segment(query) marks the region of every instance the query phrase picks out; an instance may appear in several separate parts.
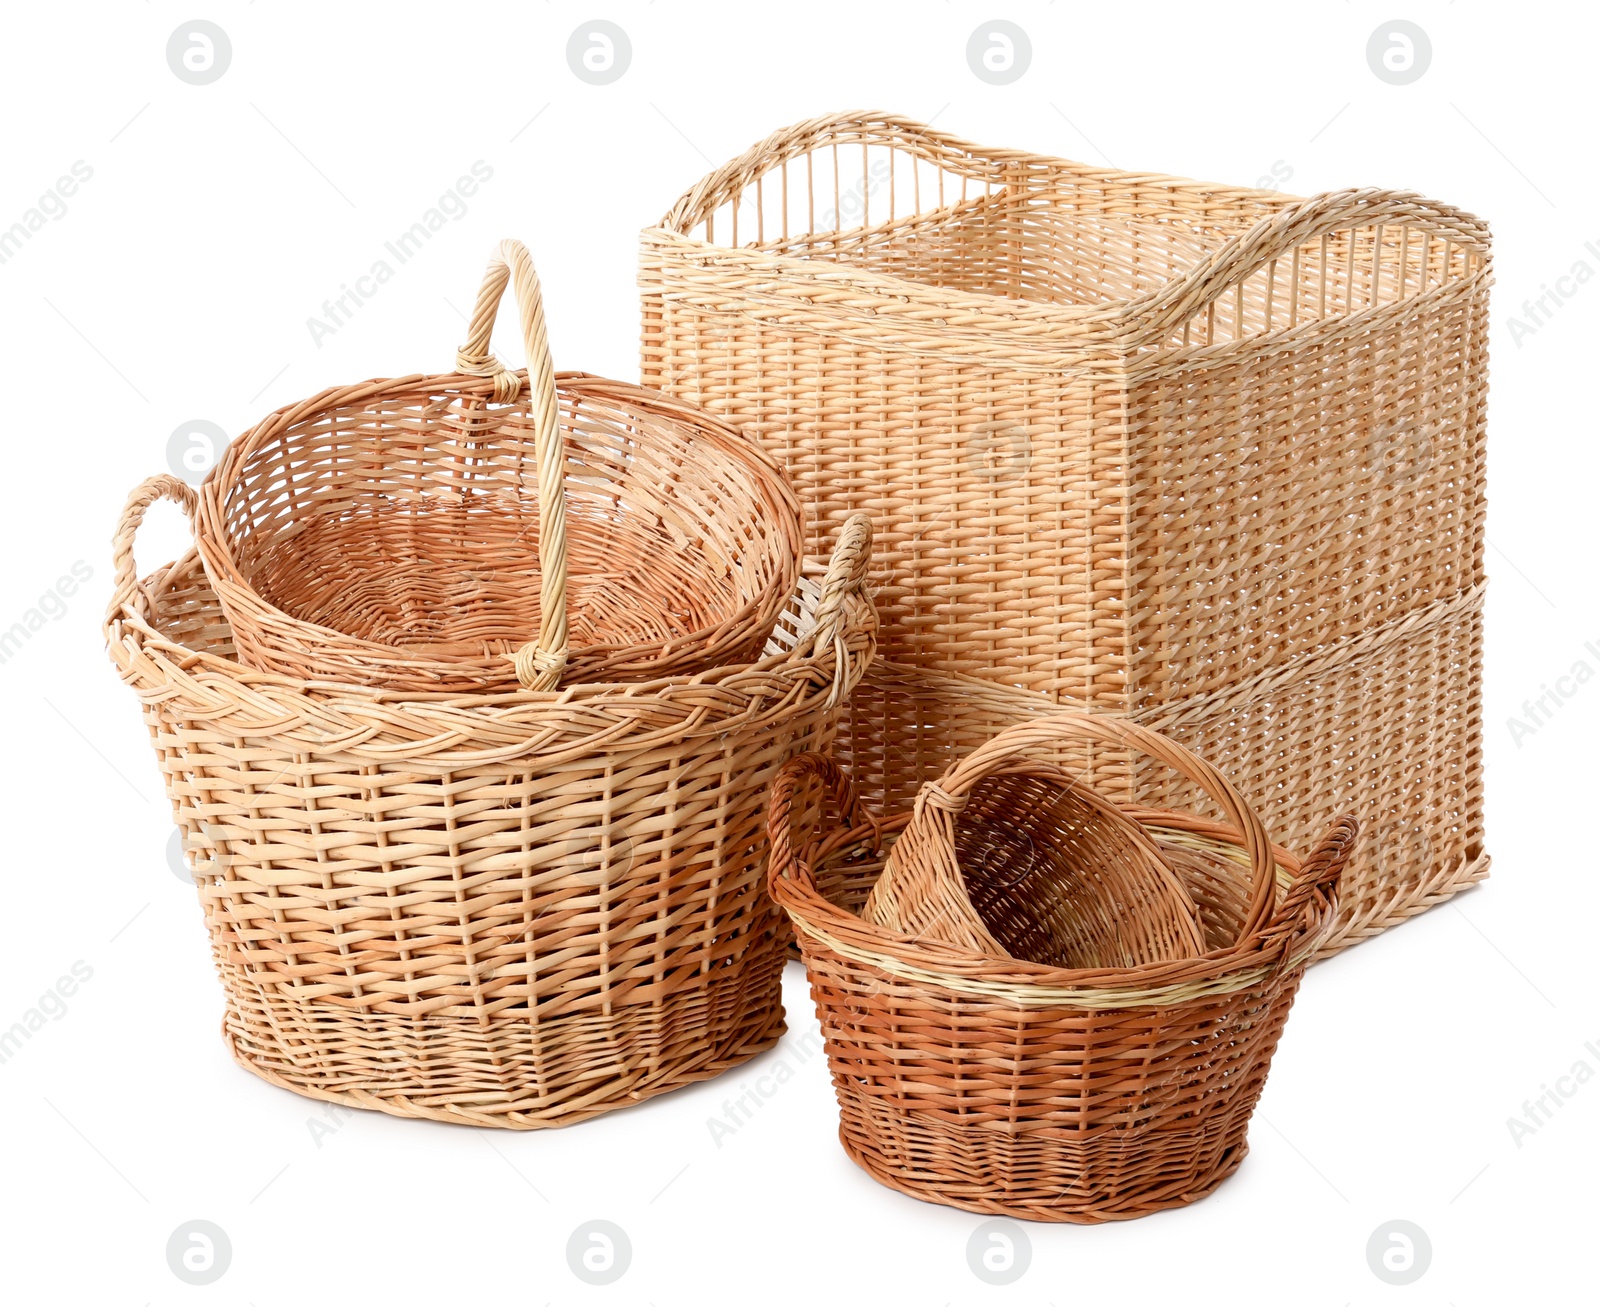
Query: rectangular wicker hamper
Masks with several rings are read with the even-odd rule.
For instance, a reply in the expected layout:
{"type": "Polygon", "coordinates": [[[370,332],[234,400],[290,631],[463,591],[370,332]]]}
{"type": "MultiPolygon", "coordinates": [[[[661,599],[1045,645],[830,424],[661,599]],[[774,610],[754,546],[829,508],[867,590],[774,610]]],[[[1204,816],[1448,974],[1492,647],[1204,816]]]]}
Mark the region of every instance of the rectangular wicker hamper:
{"type": "MultiPolygon", "coordinates": [[[[907,120],[873,113],[826,117],[780,131],[699,182],[641,242],[644,382],[736,420],[781,460],[810,512],[811,550],[823,549],[851,510],[873,512],[882,664],[856,698],[840,744],[867,801],[895,809],[973,740],[950,737],[951,723],[992,734],[948,677],[969,676],[1056,702],[1125,713],[1182,741],[1231,775],[1282,843],[1306,847],[1327,826],[1327,805],[1356,811],[1368,835],[1348,869],[1335,948],[1418,912],[1488,873],[1481,828],[1481,626],[1489,231],[1478,218],[1410,193],[1364,190],[1301,198],[980,148],[907,120]]],[[[1197,801],[1129,760],[1106,793],[1170,807],[1197,801]]]]}

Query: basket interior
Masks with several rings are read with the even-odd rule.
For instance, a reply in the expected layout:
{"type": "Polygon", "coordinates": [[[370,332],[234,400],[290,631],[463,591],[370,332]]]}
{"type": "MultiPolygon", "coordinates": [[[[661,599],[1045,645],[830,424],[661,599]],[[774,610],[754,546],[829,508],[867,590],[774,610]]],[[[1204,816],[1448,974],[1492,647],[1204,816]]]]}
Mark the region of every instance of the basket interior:
{"type": "MultiPolygon", "coordinates": [[[[1148,821],[1141,823],[1168,865],[1172,868],[1197,913],[1203,945],[1208,952],[1229,947],[1238,940],[1249,914],[1252,892],[1252,868],[1248,857],[1237,843],[1148,821]]],[[[898,823],[883,833],[880,843],[874,848],[871,831],[863,830],[859,840],[835,843],[816,863],[812,871],[819,891],[832,904],[859,915],[903,826],[898,823]]],[[[1048,924],[1041,921],[1033,925],[1034,931],[1047,932],[1048,924]]]]}
{"type": "Polygon", "coordinates": [[[809,233],[764,245],[772,252],[823,259],[939,288],[1058,306],[1095,306],[1131,299],[1181,274],[1248,224],[1135,218],[1086,204],[1069,192],[1020,195],[1003,190],[960,199],[907,217],[841,231],[809,233]]]}
{"type": "MultiPolygon", "coordinates": [[[[158,570],[144,581],[147,620],[152,630],[161,637],[194,652],[232,660],[237,656],[232,630],[197,552],[191,551],[168,568],[158,570]]],[[[762,652],[763,658],[787,654],[814,628],[821,591],[820,583],[810,578],[802,578],[785,606],[762,652]]]]}
{"type": "Polygon", "coordinates": [[[1199,936],[1195,903],[1136,826],[1111,805],[1095,801],[1081,786],[1036,775],[1014,773],[989,777],[975,785],[954,825],[954,849],[968,899],[992,935],[1012,958],[1067,968],[1126,967],[1193,956],[1199,936]]]}
{"type": "MultiPolygon", "coordinates": [[[[420,389],[323,409],[265,442],[244,460],[223,505],[230,550],[244,579],[267,602],[294,618],[408,652],[449,656],[500,655],[512,651],[540,628],[540,532],[533,418],[527,399],[501,406],[449,391],[420,389]]],[[[743,612],[784,575],[783,533],[770,527],[771,507],[751,467],[678,420],[566,385],[558,408],[566,454],[569,637],[574,648],[674,642],[718,626],[743,612]]]]}

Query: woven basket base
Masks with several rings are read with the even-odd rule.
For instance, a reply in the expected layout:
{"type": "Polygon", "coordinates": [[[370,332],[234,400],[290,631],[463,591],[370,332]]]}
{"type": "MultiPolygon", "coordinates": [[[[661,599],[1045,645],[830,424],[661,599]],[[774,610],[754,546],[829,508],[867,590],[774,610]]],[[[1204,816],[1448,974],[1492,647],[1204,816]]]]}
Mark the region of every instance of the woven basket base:
{"type": "Polygon", "coordinates": [[[569,1012],[535,1022],[516,1012],[499,1011],[483,1022],[470,1017],[367,1014],[317,1000],[289,1000],[236,974],[223,977],[228,1002],[221,1032],[235,1060],[262,1079],[310,1098],[397,1115],[485,1127],[533,1130],[572,1124],[722,1073],[773,1046],[786,1028],[781,1000],[782,951],[770,945],[742,966],[711,974],[706,983],[666,995],[655,1003],[618,1001],[608,1010],[569,1012]]]}
{"type": "Polygon", "coordinates": [[[919,1200],[981,1214],[1041,1222],[1092,1224],[1134,1219],[1163,1210],[1190,1205],[1208,1196],[1239,1168],[1249,1148],[1243,1137],[1216,1156],[1206,1173],[1175,1180],[1169,1191],[1154,1193],[1140,1191],[1123,1206],[1103,1201],[1087,1201],[1067,1195],[1043,1193],[1038,1199],[1013,1201],[993,1196],[993,1187],[986,1187],[981,1177],[968,1184],[954,1186],[895,1163],[866,1140],[853,1136],[848,1123],[841,1125],[839,1135],[846,1154],[878,1183],[919,1200]]]}

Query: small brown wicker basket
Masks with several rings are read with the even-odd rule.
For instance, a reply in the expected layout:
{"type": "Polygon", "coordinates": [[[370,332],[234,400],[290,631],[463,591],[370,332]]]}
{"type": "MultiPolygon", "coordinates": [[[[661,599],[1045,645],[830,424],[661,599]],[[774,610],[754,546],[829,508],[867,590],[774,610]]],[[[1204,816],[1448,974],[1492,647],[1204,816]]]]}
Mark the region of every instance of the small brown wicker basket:
{"type": "Polygon", "coordinates": [[[561,683],[647,679],[756,659],[796,584],[803,545],[799,505],[774,463],[731,424],[657,392],[581,374],[552,372],[537,276],[525,247],[508,239],[491,261],[454,375],[404,377],[335,388],[271,415],[230,447],[203,486],[196,536],[245,664],[315,681],[332,680],[418,692],[545,688],[561,683]],[[527,373],[507,371],[488,350],[497,307],[513,273],[529,363],[527,373]]]}
{"type": "MultiPolygon", "coordinates": [[[[1191,813],[1128,809],[1177,869],[1199,909],[1207,952],[1191,959],[1125,968],[1065,969],[982,954],[909,937],[868,922],[851,910],[912,813],[885,822],[864,810],[839,766],[815,754],[791,760],[774,783],[769,809],[769,887],[794,924],[820,1019],[841,1114],[840,1138],[848,1154],[879,1182],[921,1199],[977,1212],[1039,1220],[1087,1223],[1130,1218],[1196,1201],[1236,1170],[1246,1153],[1248,1124],[1305,967],[1334,920],[1337,882],[1357,835],[1354,819],[1341,817],[1305,863],[1269,843],[1259,821],[1240,803],[1221,823],[1191,813]],[[1292,878],[1286,892],[1274,893],[1275,869],[1292,878]],[[821,813],[820,826],[801,830],[809,815],[821,813]]],[[[1055,713],[1030,728],[1038,741],[1066,735],[1092,747],[1140,744],[1169,759],[1179,751],[1120,718],[1055,713]]]]}
{"type": "Polygon", "coordinates": [[[964,777],[959,791],[929,784],[919,795],[912,820],[894,846],[861,914],[867,921],[896,932],[985,953],[1070,968],[1130,966],[1197,955],[1205,950],[1194,900],[1147,833],[1116,806],[1054,765],[1025,766],[1004,766],[985,775],[964,777]]]}

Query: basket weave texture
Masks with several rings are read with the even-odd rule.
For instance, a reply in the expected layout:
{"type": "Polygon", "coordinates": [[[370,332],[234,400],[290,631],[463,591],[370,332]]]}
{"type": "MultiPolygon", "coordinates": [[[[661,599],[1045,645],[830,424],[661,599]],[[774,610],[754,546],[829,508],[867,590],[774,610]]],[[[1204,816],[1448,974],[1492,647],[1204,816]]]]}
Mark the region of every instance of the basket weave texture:
{"type": "Polygon", "coordinates": [[[828,747],[846,697],[872,656],[875,619],[865,586],[872,528],[863,515],[844,532],[823,577],[802,583],[761,661],[648,682],[486,695],[418,695],[302,682],[237,663],[230,628],[194,554],[136,584],[130,548],[148,504],[165,495],[193,509],[194,493],[172,477],[154,478],[133,494],[116,539],[117,586],[105,633],[120,676],[136,691],[190,861],[227,1002],[223,1031],[234,1057],[260,1077],[314,1098],[401,1115],[515,1129],[566,1125],[716,1074],[771,1046],[783,1030],[779,982],[789,931],[763,888],[765,789],[792,753],[828,747]]]}
{"type": "MultiPolygon", "coordinates": [[[[847,905],[915,815],[882,821],[868,812],[835,762],[809,754],[787,764],[774,785],[770,814],[772,892],[795,926],[815,1000],[841,1113],[840,1139],[849,1155],[879,1182],[921,1199],[988,1214],[1080,1223],[1125,1219],[1196,1201],[1237,1169],[1247,1150],[1247,1128],[1305,967],[1335,918],[1337,883],[1356,836],[1355,821],[1341,817],[1305,863],[1270,845],[1251,814],[1240,829],[1183,812],[1129,809],[1177,869],[1201,914],[1207,951],[1195,957],[1128,968],[1065,969],[964,950],[898,933],[863,920],[847,905]]],[[[1137,727],[1097,715],[1090,744],[1138,741],[1137,727]]],[[[1057,714],[1022,729],[1041,742],[1071,714],[1057,714]]]]}
{"type": "Polygon", "coordinates": [[[454,374],[404,377],[335,388],[272,414],[230,446],[204,484],[196,529],[200,550],[246,665],[296,676],[423,692],[550,688],[559,683],[648,679],[756,660],[796,585],[802,551],[800,506],[772,461],[728,423],[653,391],[576,373],[553,374],[537,277],[525,247],[505,240],[492,258],[454,374]],[[529,371],[509,372],[488,352],[497,306],[513,273],[529,371]]]}
{"type": "MultiPolygon", "coordinates": [[[[926,694],[943,695],[941,676],[971,676],[1068,705],[1124,714],[1183,739],[1222,768],[1290,844],[1307,848],[1327,825],[1309,795],[1355,810],[1371,834],[1347,871],[1343,918],[1329,947],[1362,939],[1486,875],[1482,817],[1481,672],[1489,230],[1477,217],[1406,191],[1354,190],[1303,198],[983,148],[891,114],[849,112],[782,129],[694,185],[640,243],[645,382],[735,419],[780,460],[809,510],[810,548],[821,549],[849,511],[872,511],[883,658],[931,675],[926,694]],[[1336,795],[1310,769],[1336,757],[1348,788],[1336,795]]],[[[891,704],[876,715],[859,697],[841,738],[859,791],[890,812],[978,739],[954,740],[937,760],[891,704]]],[[[1183,808],[1189,796],[1127,763],[1108,797],[1183,808]]]]}
{"type": "MultiPolygon", "coordinates": [[[[1249,689],[1193,715],[1142,714],[1134,719],[1202,756],[1230,780],[1281,842],[1297,839],[1279,832],[1316,831],[1297,845],[1308,848],[1345,812],[1383,814],[1362,822],[1363,836],[1341,878],[1338,920],[1318,951],[1325,957],[1450,897],[1486,873],[1487,855],[1472,853],[1482,819],[1478,718],[1453,700],[1435,667],[1455,665],[1481,650],[1481,628],[1425,623],[1415,630],[1390,631],[1391,644],[1350,659],[1339,674],[1302,682],[1291,675],[1252,698],[1249,689]],[[1462,731],[1474,749],[1462,757],[1442,751],[1431,771],[1391,765],[1408,756],[1431,720],[1442,732],[1462,731]],[[1373,699],[1393,703],[1397,716],[1379,723],[1368,711],[1373,699]],[[1318,739],[1324,752],[1302,755],[1318,739]]],[[[1061,711],[1048,697],[968,676],[941,673],[877,658],[856,687],[832,753],[850,775],[869,778],[855,789],[875,808],[886,793],[896,813],[911,807],[925,778],[934,779],[1010,725],[1035,721],[1061,711]]],[[[1203,787],[1135,750],[1104,746],[1088,751],[1065,741],[1038,752],[1118,803],[1221,814],[1203,787]]]]}
{"type": "Polygon", "coordinates": [[[897,840],[862,912],[863,919],[892,931],[971,950],[1069,968],[1129,966],[1193,956],[1205,951],[1196,909],[1181,880],[1140,825],[1061,768],[1028,764],[1025,758],[1005,770],[963,777],[956,792],[933,783],[919,793],[912,821],[897,840]]]}

